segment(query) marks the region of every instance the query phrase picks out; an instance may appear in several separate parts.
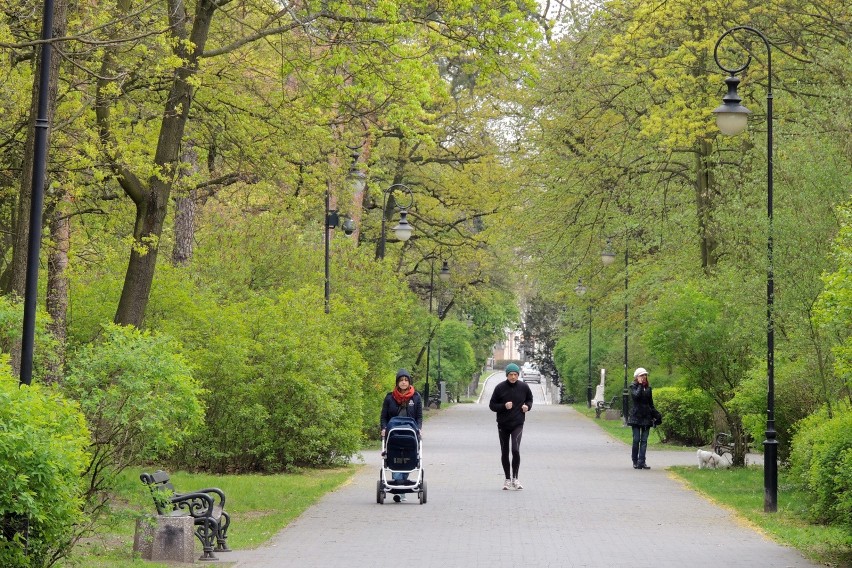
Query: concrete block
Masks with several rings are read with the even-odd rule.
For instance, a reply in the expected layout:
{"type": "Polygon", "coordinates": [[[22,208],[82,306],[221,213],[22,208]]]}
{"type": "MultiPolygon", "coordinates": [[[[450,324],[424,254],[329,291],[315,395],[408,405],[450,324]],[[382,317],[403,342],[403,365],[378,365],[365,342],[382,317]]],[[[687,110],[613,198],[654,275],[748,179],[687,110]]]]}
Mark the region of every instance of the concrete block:
{"type": "Polygon", "coordinates": [[[619,409],[606,409],[604,418],[607,420],[622,420],[621,414],[619,409]]]}
{"type": "Polygon", "coordinates": [[[133,551],[139,553],[144,560],[189,563],[194,563],[197,556],[195,549],[194,521],[192,517],[186,516],[173,517],[165,516],[150,516],[137,519],[133,551]]]}

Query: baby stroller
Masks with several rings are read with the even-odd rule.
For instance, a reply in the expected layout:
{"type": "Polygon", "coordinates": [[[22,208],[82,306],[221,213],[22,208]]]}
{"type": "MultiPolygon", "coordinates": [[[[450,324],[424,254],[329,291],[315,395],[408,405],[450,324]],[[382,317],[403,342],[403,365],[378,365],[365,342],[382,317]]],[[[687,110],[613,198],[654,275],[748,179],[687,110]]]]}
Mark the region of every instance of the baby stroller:
{"type": "Polygon", "coordinates": [[[387,426],[386,436],[383,440],[382,451],[383,462],[377,486],[377,503],[383,504],[387,494],[398,495],[409,493],[417,493],[420,504],[425,504],[427,500],[427,489],[422,466],[422,446],[416,422],[413,418],[400,416],[391,418],[387,426]],[[409,473],[409,480],[393,480],[388,477],[395,473],[409,473]]]}

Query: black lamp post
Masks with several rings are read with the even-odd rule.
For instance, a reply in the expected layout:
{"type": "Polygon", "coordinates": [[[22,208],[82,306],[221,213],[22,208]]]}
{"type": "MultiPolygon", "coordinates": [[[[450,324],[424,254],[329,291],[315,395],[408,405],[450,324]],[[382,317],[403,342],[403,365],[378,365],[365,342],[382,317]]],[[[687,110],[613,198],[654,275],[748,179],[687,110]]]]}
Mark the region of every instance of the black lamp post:
{"type": "Polygon", "coordinates": [[[773,113],[772,70],[771,63],[772,45],[763,33],[756,29],[748,26],[737,26],[726,31],[718,40],[714,49],[714,58],[718,66],[730,75],[725,81],[728,91],[723,98],[723,104],[712,111],[716,114],[719,130],[726,135],[737,135],[747,128],[748,115],[752,112],[740,104],[742,100],[737,93],[737,87],[740,81],[735,74],[745,70],[751,62],[753,56],[749,53],[745,65],[732,69],[727,68],[720,63],[718,56],[719,45],[728,35],[739,30],[743,30],[758,36],[766,46],[767,54],[767,198],[768,230],[767,247],[768,259],[766,300],[767,312],[767,417],[764,446],[764,512],[776,512],[778,482],[777,459],[778,443],[774,420],[774,283],[773,260],[773,113]]]}
{"type": "MultiPolygon", "coordinates": [[[[593,396],[592,393],[592,305],[590,300],[589,302],[588,308],[589,320],[588,351],[588,367],[587,390],[587,405],[590,409],[593,396]]],[[[582,279],[579,279],[576,287],[575,288],[575,293],[580,297],[584,296],[587,291],[586,286],[582,284],[582,279]]]]}
{"type": "Polygon", "coordinates": [[[385,210],[387,206],[387,200],[388,196],[398,189],[407,194],[410,200],[408,205],[405,207],[397,205],[396,207],[400,213],[400,219],[397,225],[393,227],[396,237],[401,241],[405,242],[410,238],[413,232],[413,228],[407,220],[407,210],[413,206],[414,202],[414,197],[410,188],[406,185],[397,183],[390,186],[383,193],[381,233],[379,249],[377,255],[377,259],[383,259],[385,255],[386,237],[385,228],[386,224],[385,215],[385,210]]]}
{"type": "MultiPolygon", "coordinates": [[[[330,209],[330,193],[327,186],[325,197],[325,236],[324,240],[325,256],[324,308],[326,314],[330,313],[330,231],[338,227],[340,223],[340,217],[338,211],[334,209],[330,209]]],[[[363,172],[355,168],[353,160],[353,166],[350,172],[350,177],[357,183],[363,184],[365,176],[363,172]]],[[[350,218],[346,217],[341,227],[347,236],[353,234],[355,227],[354,221],[350,218]]],[[[354,159],[357,161],[357,154],[354,159]]]]}
{"type": "MultiPolygon", "coordinates": [[[[430,357],[432,332],[431,323],[427,340],[426,373],[426,381],[424,389],[424,395],[426,407],[429,405],[429,385],[430,357]]],[[[430,317],[433,310],[434,272],[434,259],[431,260],[430,267],[429,307],[430,317]]],[[[443,282],[447,282],[450,277],[450,270],[447,262],[445,259],[439,272],[439,279],[443,282]]],[[[439,306],[439,319],[441,315],[439,306]]],[[[439,375],[440,373],[440,362],[439,364],[439,375]]]]}
{"type": "MultiPolygon", "coordinates": [[[[624,336],[623,359],[624,375],[622,397],[622,415],[625,427],[627,425],[629,404],[628,365],[628,307],[627,296],[629,280],[628,278],[629,266],[629,258],[627,242],[625,240],[625,253],[624,257],[625,267],[625,278],[624,282],[625,288],[624,317],[624,336]]],[[[611,241],[608,240],[607,247],[601,254],[603,265],[611,265],[615,259],[615,254],[611,248],[611,241]]]]}
{"type": "Polygon", "coordinates": [[[53,0],[44,0],[41,57],[41,66],[39,78],[39,92],[34,137],[34,153],[31,194],[27,259],[21,351],[20,384],[31,385],[33,363],[36,305],[38,293],[38,278],[39,260],[42,230],[42,216],[49,132],[50,126],[48,114],[50,73],[52,47],[53,17],[54,7],[53,0]]]}

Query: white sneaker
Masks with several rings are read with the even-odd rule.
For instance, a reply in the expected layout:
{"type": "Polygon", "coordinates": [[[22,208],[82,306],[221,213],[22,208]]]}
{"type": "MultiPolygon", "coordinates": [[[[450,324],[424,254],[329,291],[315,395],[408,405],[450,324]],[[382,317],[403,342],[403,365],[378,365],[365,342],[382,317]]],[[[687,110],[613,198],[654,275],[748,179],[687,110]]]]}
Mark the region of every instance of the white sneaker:
{"type": "Polygon", "coordinates": [[[523,489],[523,487],[519,480],[516,478],[512,480],[512,485],[514,489],[519,490],[523,489]]]}
{"type": "Polygon", "coordinates": [[[504,490],[508,490],[512,488],[513,486],[512,480],[508,479],[506,479],[503,485],[502,489],[504,490]]]}
{"type": "Polygon", "coordinates": [[[401,494],[400,499],[403,502],[407,501],[407,494],[401,494]]]}

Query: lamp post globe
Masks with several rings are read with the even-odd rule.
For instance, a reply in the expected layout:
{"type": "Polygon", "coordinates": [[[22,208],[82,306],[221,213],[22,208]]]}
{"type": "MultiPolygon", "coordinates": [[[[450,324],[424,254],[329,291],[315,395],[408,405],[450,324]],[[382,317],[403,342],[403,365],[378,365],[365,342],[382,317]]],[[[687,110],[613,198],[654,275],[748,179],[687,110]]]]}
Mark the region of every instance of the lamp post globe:
{"type": "Polygon", "coordinates": [[[749,116],[752,112],[741,104],[741,99],[737,92],[737,88],[740,82],[739,78],[731,76],[724,80],[728,88],[728,92],[723,98],[723,103],[712,111],[716,116],[717,126],[722,134],[729,136],[737,135],[746,130],[749,116]]]}
{"type": "Polygon", "coordinates": [[[450,269],[447,261],[445,260],[442,265],[442,267],[439,272],[439,279],[444,282],[449,281],[450,277],[450,269]]]}
{"type": "Polygon", "coordinates": [[[393,231],[398,239],[403,242],[408,241],[413,233],[413,228],[407,219],[407,211],[403,209],[400,213],[400,219],[397,225],[393,227],[393,231]]]}
{"type": "Polygon", "coordinates": [[[404,184],[396,183],[384,190],[381,216],[381,232],[379,245],[376,254],[376,260],[384,259],[386,243],[386,219],[385,215],[388,197],[396,190],[403,191],[409,198],[409,203],[405,206],[396,205],[396,209],[400,212],[400,219],[397,225],[392,228],[398,240],[405,242],[412,236],[414,229],[407,219],[407,215],[408,209],[414,205],[414,198],[413,193],[409,187],[404,184]]]}

